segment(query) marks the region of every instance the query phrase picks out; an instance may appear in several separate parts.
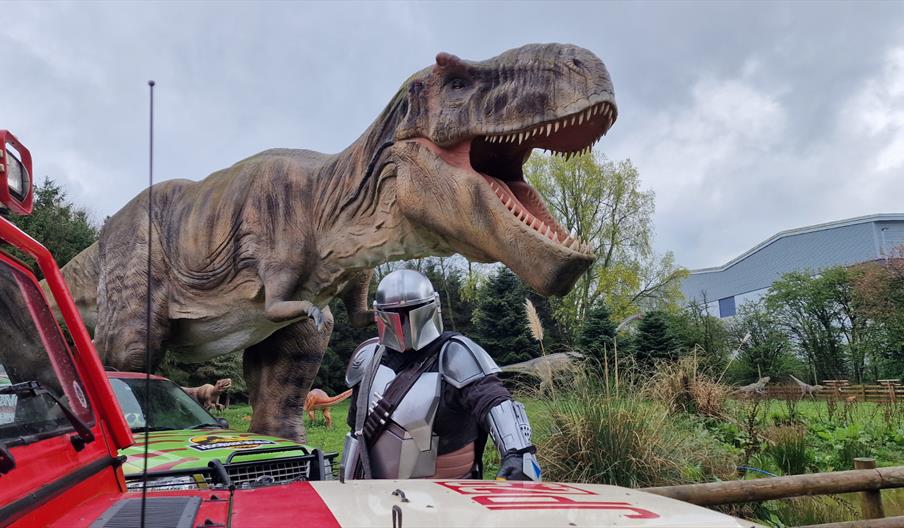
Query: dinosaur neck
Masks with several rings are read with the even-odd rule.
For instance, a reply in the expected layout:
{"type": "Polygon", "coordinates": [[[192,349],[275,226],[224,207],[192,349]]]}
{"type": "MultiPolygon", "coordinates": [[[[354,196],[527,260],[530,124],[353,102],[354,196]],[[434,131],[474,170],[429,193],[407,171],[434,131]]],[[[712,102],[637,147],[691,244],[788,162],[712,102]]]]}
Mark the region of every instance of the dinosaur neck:
{"type": "Polygon", "coordinates": [[[396,189],[396,161],[392,155],[395,130],[407,111],[407,104],[404,86],[372,125],[351,145],[325,162],[317,181],[320,187],[316,194],[319,198],[315,209],[318,246],[322,262],[332,263],[336,268],[349,269],[370,268],[384,262],[429,254],[435,244],[425,240],[395,207],[396,189]]]}

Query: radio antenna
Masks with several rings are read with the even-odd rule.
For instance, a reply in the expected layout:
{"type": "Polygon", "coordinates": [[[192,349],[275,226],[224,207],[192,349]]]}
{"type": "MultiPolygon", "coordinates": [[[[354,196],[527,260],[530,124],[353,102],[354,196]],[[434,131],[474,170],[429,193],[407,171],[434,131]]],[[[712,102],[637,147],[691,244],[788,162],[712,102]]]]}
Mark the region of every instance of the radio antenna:
{"type": "Polygon", "coordinates": [[[148,80],[149,90],[149,146],[148,199],[147,209],[148,213],[147,238],[147,281],[146,304],[146,331],[144,399],[143,407],[145,411],[144,445],[141,510],[140,515],[140,527],[145,528],[145,519],[147,491],[149,436],[150,421],[149,412],[150,363],[151,329],[151,290],[152,286],[151,267],[153,193],[154,127],[154,94],[155,80],[148,80]]]}

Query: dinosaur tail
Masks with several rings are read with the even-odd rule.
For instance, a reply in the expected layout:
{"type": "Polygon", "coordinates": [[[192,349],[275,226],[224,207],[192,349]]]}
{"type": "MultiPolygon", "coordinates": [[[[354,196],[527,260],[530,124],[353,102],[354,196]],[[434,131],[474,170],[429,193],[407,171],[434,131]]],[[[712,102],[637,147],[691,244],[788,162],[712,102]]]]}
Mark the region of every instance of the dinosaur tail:
{"type": "Polygon", "coordinates": [[[315,404],[314,408],[319,409],[332,406],[348,398],[352,395],[353,391],[354,390],[350,389],[346,391],[335,396],[320,400],[315,404]]]}
{"type": "MultiPolygon", "coordinates": [[[[87,328],[93,329],[96,323],[97,315],[97,295],[99,264],[99,256],[98,243],[95,242],[73,258],[61,270],[74,302],[87,328]]],[[[56,316],[60,319],[60,312],[49,291],[46,281],[41,281],[41,285],[56,316]]]]}
{"type": "Polygon", "coordinates": [[[789,374],[790,377],[796,382],[801,385],[805,385],[806,384],[792,375],[789,374]]]}

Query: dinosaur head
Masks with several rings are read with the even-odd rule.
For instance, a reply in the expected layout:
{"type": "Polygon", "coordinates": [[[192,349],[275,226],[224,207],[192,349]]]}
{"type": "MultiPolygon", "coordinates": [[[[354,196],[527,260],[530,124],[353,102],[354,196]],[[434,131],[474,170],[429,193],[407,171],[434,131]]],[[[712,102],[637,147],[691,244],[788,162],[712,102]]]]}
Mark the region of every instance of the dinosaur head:
{"type": "Polygon", "coordinates": [[[611,80],[603,62],[590,51],[571,45],[533,44],[505,52],[493,59],[477,62],[463,60],[444,52],[437,55],[435,64],[407,80],[400,107],[406,108],[395,129],[396,199],[401,211],[414,227],[434,239],[438,249],[462,254],[476,261],[503,262],[538,292],[545,295],[564,295],[595,258],[588,246],[556,223],[537,192],[525,181],[522,167],[535,147],[568,156],[587,151],[614,124],[617,114],[611,80]]]}

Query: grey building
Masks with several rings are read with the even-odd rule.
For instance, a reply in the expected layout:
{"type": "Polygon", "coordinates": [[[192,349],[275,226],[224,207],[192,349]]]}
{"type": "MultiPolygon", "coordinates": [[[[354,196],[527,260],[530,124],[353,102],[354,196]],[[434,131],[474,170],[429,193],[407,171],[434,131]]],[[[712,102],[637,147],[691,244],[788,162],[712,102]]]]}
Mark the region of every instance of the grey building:
{"type": "Polygon", "coordinates": [[[707,302],[711,314],[726,318],[735,315],[737,306],[763,295],[775,280],[788,272],[809,270],[815,273],[824,268],[839,265],[849,265],[896,256],[896,250],[904,244],[904,213],[894,214],[876,214],[783,231],[773,236],[725,264],[720,266],[690,271],[689,277],[683,281],[682,288],[686,301],[707,302]]]}

